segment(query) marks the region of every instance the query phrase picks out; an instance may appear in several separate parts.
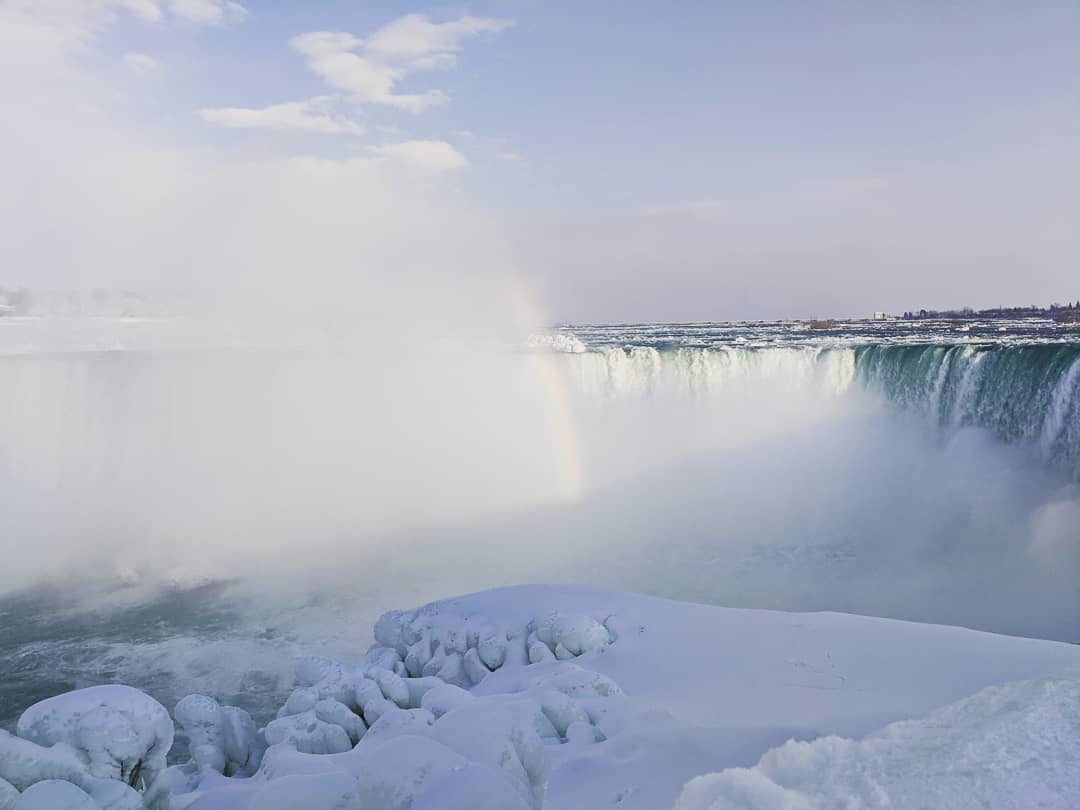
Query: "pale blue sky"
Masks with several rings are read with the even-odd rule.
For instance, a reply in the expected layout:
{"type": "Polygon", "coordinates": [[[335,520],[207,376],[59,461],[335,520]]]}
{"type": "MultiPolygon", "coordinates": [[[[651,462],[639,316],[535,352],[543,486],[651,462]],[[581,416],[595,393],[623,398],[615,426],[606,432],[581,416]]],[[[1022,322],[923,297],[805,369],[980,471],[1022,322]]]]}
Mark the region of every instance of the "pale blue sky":
{"type": "MultiPolygon", "coordinates": [[[[242,7],[219,0],[9,0],[6,23],[77,26],[80,44],[61,59],[97,81],[94,99],[113,127],[136,130],[162,148],[273,158],[312,156],[335,160],[368,155],[425,163],[458,203],[492,218],[515,263],[554,318],[580,320],[680,319],[859,313],[874,309],[1040,301],[1080,297],[1080,242],[1073,224],[1080,219],[1080,5],[1073,3],[803,3],[485,2],[421,5],[393,2],[245,0],[242,7]]],[[[42,74],[50,93],[71,81],[42,74]]]]}

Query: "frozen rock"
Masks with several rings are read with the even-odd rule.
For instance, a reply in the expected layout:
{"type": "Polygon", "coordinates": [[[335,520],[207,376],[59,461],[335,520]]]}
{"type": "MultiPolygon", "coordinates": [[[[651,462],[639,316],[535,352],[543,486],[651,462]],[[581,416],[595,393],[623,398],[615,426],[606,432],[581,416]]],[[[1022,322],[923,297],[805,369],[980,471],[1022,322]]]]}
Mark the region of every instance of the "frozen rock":
{"type": "Polygon", "coordinates": [[[353,744],[357,742],[365,735],[366,727],[365,722],[347,706],[335,700],[326,699],[318,702],[314,709],[316,717],[323,722],[330,723],[338,726],[344,730],[353,744]]]}
{"type": "Polygon", "coordinates": [[[443,687],[446,684],[440,679],[432,676],[430,677],[417,677],[405,679],[406,685],[409,691],[409,700],[406,708],[421,708],[424,696],[431,690],[443,687]]]}
{"type": "Polygon", "coordinates": [[[338,753],[350,750],[353,744],[348,734],[342,727],[320,720],[313,710],[299,714],[277,719],[268,724],[264,732],[268,745],[287,744],[301,752],[313,754],[327,754],[338,753]]]}
{"type": "Polygon", "coordinates": [[[17,729],[18,736],[44,746],[63,742],[75,750],[93,776],[120,780],[134,786],[149,785],[166,766],[166,755],[172,745],[174,732],[172,719],[161,704],[138,690],[123,685],[104,685],[73,691],[44,700],[27,709],[18,720],[17,729]]]}
{"type": "Polygon", "coordinates": [[[473,684],[479,684],[486,676],[490,674],[490,670],[484,664],[475,648],[471,648],[465,654],[463,658],[463,665],[466,677],[473,684]]]}
{"type": "Polygon", "coordinates": [[[599,621],[587,616],[553,612],[536,621],[536,636],[558,656],[558,646],[563,646],[563,655],[558,657],[576,657],[592,650],[600,649],[608,644],[610,639],[607,629],[599,621]]]}
{"type": "Polygon", "coordinates": [[[408,706],[410,697],[409,689],[404,679],[395,673],[386,669],[372,668],[369,672],[370,677],[376,682],[384,697],[394,703],[399,707],[404,708],[408,706]]]}
{"type": "Polygon", "coordinates": [[[265,746],[256,729],[254,721],[246,711],[233,707],[222,707],[212,698],[201,695],[189,695],[180,701],[174,710],[174,715],[182,733],[188,738],[192,759],[199,767],[205,767],[228,776],[249,776],[256,771],[265,746]]]}
{"type": "Polygon", "coordinates": [[[529,662],[533,664],[541,663],[555,659],[555,655],[549,646],[537,638],[532,637],[528,645],[528,654],[529,662]]]}
{"type": "Polygon", "coordinates": [[[554,690],[547,690],[538,695],[543,713],[551,723],[558,735],[563,738],[567,737],[567,731],[572,724],[583,722],[589,725],[589,717],[585,710],[567,695],[562,692],[554,690]]]}
{"type": "Polygon", "coordinates": [[[277,712],[277,718],[283,718],[312,710],[319,699],[318,690],[313,687],[304,687],[292,690],[285,703],[277,712]]]}
{"type": "Polygon", "coordinates": [[[368,678],[363,678],[357,682],[353,691],[354,697],[353,699],[356,706],[366,713],[368,704],[374,700],[385,700],[383,693],[376,682],[368,678]]]}
{"type": "Polygon", "coordinates": [[[129,786],[117,780],[99,778],[91,774],[83,757],[68,744],[61,742],[45,747],[0,730],[0,779],[18,790],[25,791],[39,782],[61,780],[75,785],[91,796],[104,810],[134,810],[142,808],[143,804],[139,794],[129,786]]]}

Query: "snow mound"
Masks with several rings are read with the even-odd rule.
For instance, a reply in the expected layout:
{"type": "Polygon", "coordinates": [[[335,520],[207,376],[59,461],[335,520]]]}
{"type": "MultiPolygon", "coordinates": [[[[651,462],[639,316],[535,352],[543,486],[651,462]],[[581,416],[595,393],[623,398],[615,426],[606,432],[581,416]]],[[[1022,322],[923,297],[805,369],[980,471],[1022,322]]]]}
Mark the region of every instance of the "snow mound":
{"type": "Polygon", "coordinates": [[[15,806],[16,810],[85,810],[100,810],[100,807],[89,794],[69,782],[60,780],[46,780],[35,784],[22,794],[15,806]]]}
{"type": "Polygon", "coordinates": [[[1074,810],[1080,800],[1080,674],[1055,678],[1016,682],[989,688],[920,719],[893,723],[859,741],[831,736],[808,742],[790,741],[766,753],[754,768],[735,768],[697,778],[686,784],[675,810],[771,810],[825,810],[829,808],[899,808],[903,807],[996,808],[1037,807],[1047,809],[1074,810]]]}
{"type": "Polygon", "coordinates": [[[71,747],[94,777],[121,780],[132,786],[149,785],[165,767],[167,754],[173,743],[174,725],[166,709],[159,703],[138,690],[122,685],[102,685],[74,691],[41,701],[27,709],[17,721],[17,735],[44,747],[62,743],[71,747]]]}

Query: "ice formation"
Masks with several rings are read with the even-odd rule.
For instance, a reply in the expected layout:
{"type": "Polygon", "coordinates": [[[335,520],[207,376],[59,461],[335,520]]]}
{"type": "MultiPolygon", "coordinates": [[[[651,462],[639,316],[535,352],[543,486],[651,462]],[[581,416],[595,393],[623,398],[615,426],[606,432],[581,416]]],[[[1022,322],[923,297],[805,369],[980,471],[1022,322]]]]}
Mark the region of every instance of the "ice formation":
{"type": "Polygon", "coordinates": [[[685,787],[675,810],[728,810],[732,808],[758,808],[762,810],[825,810],[829,808],[919,807],[977,808],[1004,807],[1067,808],[1080,800],[1080,673],[1062,677],[1018,682],[988,688],[967,699],[945,707],[924,718],[894,723],[860,741],[831,736],[807,742],[790,741],[766,753],[754,768],[735,768],[696,778],[685,787]]]}
{"type": "Polygon", "coordinates": [[[588,810],[613,805],[621,810],[751,808],[1014,807],[1029,801],[1064,810],[1080,789],[1080,675],[1051,675],[1080,665],[1080,649],[1069,645],[835,614],[789,614],[714,608],[576,588],[521,587],[490,592],[383,615],[375,625],[373,646],[354,664],[313,656],[297,662],[295,688],[261,730],[247,713],[204,695],[189,695],[173,708],[177,733],[188,741],[189,762],[163,767],[174,726],[165,708],[136,690],[115,686],[79,690],[34,705],[20,719],[17,737],[0,731],[0,809],[99,810],[588,810]]]}

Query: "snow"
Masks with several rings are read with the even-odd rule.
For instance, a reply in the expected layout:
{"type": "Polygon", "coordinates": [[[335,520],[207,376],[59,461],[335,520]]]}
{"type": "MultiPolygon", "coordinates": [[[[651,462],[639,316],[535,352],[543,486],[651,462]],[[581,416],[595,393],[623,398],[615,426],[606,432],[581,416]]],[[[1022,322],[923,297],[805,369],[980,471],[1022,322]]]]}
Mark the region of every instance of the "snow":
{"type": "Polygon", "coordinates": [[[1017,682],[990,687],[969,698],[935,711],[925,718],[894,723],[860,741],[831,736],[808,742],[790,741],[768,752],[753,769],[736,768],[697,778],[686,786],[675,810],[728,810],[745,807],[766,810],[821,810],[825,808],[918,807],[980,808],[995,807],[1075,807],[1080,799],[1080,675],[1017,682]]]}
{"type": "Polygon", "coordinates": [[[179,733],[187,738],[192,762],[163,769],[164,743],[172,739],[172,722],[158,703],[125,687],[95,687],[44,701],[23,714],[18,737],[0,736],[0,808],[24,805],[29,791],[66,791],[68,806],[194,810],[290,810],[295,807],[358,810],[583,810],[611,806],[624,810],[751,808],[1020,807],[1073,808],[1080,793],[1080,647],[945,627],[830,613],[802,614],[719,608],[584,588],[522,586],[486,592],[383,615],[374,628],[375,644],[350,662],[310,656],[296,663],[296,687],[273,720],[260,730],[246,713],[201,694],[184,698],[173,711],[179,733]],[[160,776],[142,798],[126,784],[137,762],[160,776]]]}
{"type": "Polygon", "coordinates": [[[93,776],[104,779],[118,779],[133,785],[148,784],[165,768],[167,754],[173,743],[174,727],[168,712],[162,705],[140,691],[124,685],[102,685],[74,691],[41,701],[27,709],[18,720],[17,732],[20,737],[43,746],[63,743],[73,748],[93,776]]]}

